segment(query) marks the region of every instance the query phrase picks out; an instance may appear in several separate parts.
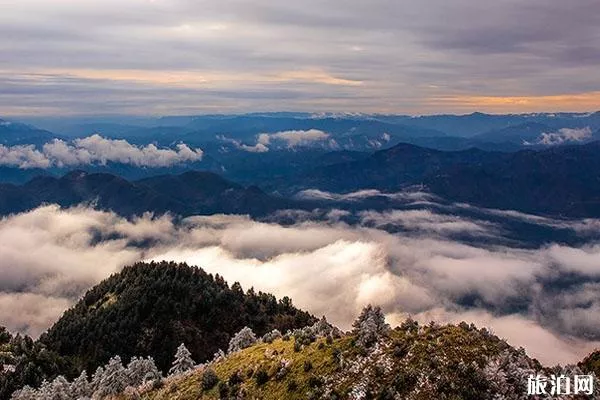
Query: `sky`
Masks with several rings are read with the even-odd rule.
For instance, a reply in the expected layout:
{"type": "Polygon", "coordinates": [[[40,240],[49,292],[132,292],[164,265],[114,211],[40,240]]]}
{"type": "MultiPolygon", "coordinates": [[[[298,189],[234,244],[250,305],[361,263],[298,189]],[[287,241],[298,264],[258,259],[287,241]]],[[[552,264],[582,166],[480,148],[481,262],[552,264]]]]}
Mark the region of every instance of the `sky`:
{"type": "Polygon", "coordinates": [[[475,0],[305,0],[301,2],[263,0],[0,0],[0,116],[43,115],[236,113],[254,111],[367,112],[413,114],[488,112],[589,111],[600,109],[600,2],[596,0],[560,1],[536,0],[500,0],[495,2],[475,0]]]}

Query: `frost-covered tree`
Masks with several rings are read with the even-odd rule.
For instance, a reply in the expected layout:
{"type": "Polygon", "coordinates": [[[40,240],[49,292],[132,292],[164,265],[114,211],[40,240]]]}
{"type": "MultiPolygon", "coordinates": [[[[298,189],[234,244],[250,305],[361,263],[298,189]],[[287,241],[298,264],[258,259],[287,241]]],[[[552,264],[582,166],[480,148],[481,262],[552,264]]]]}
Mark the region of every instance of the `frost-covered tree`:
{"type": "Polygon", "coordinates": [[[47,398],[51,398],[52,394],[52,386],[51,382],[48,381],[44,379],[44,380],[41,385],[37,390],[38,398],[42,398],[46,399],[47,398]]]}
{"type": "Polygon", "coordinates": [[[122,364],[120,356],[116,356],[111,358],[105,368],[99,383],[99,387],[95,392],[93,398],[100,398],[121,393],[127,386],[127,377],[125,369],[122,364]]]}
{"type": "Polygon", "coordinates": [[[100,365],[96,370],[92,377],[91,383],[90,384],[92,393],[96,392],[100,387],[100,383],[104,373],[104,368],[100,365]]]}
{"type": "Polygon", "coordinates": [[[323,316],[320,320],[313,325],[312,328],[315,334],[319,337],[324,337],[332,333],[334,327],[330,324],[328,322],[325,316],[323,316]]]}
{"type": "Polygon", "coordinates": [[[222,349],[219,349],[213,356],[211,363],[215,363],[225,358],[226,354],[225,353],[222,349]]]}
{"type": "Polygon", "coordinates": [[[87,398],[91,397],[92,393],[92,386],[88,379],[85,369],[71,384],[71,393],[75,399],[87,398]]]}
{"type": "Polygon", "coordinates": [[[523,388],[527,388],[527,380],[530,375],[534,375],[540,372],[535,370],[535,366],[524,352],[516,352],[507,350],[492,359],[490,359],[483,369],[483,375],[485,379],[489,384],[491,392],[499,398],[510,400],[515,399],[515,400],[523,398],[523,388]]]}
{"type": "Polygon", "coordinates": [[[235,352],[246,348],[251,346],[256,343],[257,339],[252,329],[248,327],[244,327],[230,340],[229,344],[228,353],[235,352]]]}
{"type": "Polygon", "coordinates": [[[385,317],[380,307],[374,307],[368,304],[362,311],[358,318],[353,323],[354,332],[357,336],[357,345],[364,347],[368,347],[374,344],[382,336],[388,333],[391,327],[385,322],[385,317]]]}
{"type": "Polygon", "coordinates": [[[271,343],[275,340],[282,337],[282,335],[280,331],[276,329],[275,329],[272,331],[267,333],[262,337],[262,341],[265,343],[271,343]]]}
{"type": "Polygon", "coordinates": [[[11,400],[37,400],[39,399],[37,391],[29,386],[24,386],[23,388],[14,392],[11,397],[11,400]]]}
{"type": "Polygon", "coordinates": [[[175,358],[169,371],[169,375],[178,375],[190,370],[194,368],[195,364],[194,360],[191,358],[191,354],[183,343],[178,347],[175,358]]]}
{"type": "Polygon", "coordinates": [[[156,366],[153,358],[149,357],[145,359],[143,358],[133,357],[127,366],[126,373],[128,381],[128,385],[136,387],[146,382],[156,380],[162,377],[160,372],[156,366]]]}
{"type": "Polygon", "coordinates": [[[46,394],[48,400],[72,400],[71,390],[71,386],[67,380],[63,376],[59,376],[55,378],[49,386],[49,393],[46,394]]]}

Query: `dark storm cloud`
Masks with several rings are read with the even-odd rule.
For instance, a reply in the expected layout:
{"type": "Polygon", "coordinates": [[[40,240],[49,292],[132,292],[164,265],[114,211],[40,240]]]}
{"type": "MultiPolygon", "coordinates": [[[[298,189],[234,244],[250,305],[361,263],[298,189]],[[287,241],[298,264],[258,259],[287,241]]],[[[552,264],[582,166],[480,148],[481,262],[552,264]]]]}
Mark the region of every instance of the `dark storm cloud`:
{"type": "MultiPolygon", "coordinates": [[[[410,112],[465,111],[478,101],[482,109],[521,107],[522,111],[572,105],[576,108],[600,107],[597,94],[588,95],[582,103],[575,104],[565,97],[550,100],[541,96],[560,96],[600,91],[600,73],[596,67],[600,52],[600,3],[594,0],[583,0],[576,3],[535,0],[511,0],[492,2],[469,0],[446,1],[348,0],[291,2],[234,0],[225,2],[176,0],[80,1],[4,0],[0,23],[0,50],[2,54],[3,87],[7,76],[25,72],[20,83],[31,87],[31,93],[40,95],[14,105],[18,92],[5,93],[0,100],[0,113],[30,113],[45,107],[45,97],[51,96],[34,77],[34,73],[60,77],[70,73],[80,80],[71,82],[83,92],[100,93],[103,87],[128,86],[131,94],[121,93],[137,105],[126,112],[164,112],[187,108],[206,109],[206,104],[228,111],[286,108],[290,109],[410,112]],[[154,79],[150,93],[143,94],[149,82],[127,78],[137,71],[158,71],[176,77],[171,80],[154,79]],[[209,76],[201,87],[190,82],[190,76],[175,76],[183,71],[194,76],[209,76]],[[493,102],[486,97],[530,97],[529,104],[517,99],[493,102]],[[261,93],[295,93],[290,96],[265,96],[261,93]],[[218,96],[237,90],[245,95],[218,96]],[[105,72],[104,80],[98,79],[97,71],[105,72]],[[171,91],[185,86],[189,91],[171,91]]],[[[65,112],[96,112],[74,92],[58,110],[65,112]]],[[[103,108],[117,110],[114,104],[103,108]]]]}

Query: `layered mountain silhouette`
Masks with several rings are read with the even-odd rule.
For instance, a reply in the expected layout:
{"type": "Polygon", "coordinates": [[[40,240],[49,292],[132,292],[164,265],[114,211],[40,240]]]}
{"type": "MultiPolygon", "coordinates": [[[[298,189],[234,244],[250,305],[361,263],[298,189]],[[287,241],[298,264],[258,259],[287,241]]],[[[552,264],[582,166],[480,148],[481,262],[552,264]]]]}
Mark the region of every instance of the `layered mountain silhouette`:
{"type": "Polygon", "coordinates": [[[289,170],[278,179],[266,180],[247,177],[248,187],[229,181],[214,173],[193,171],[177,175],[165,175],[132,181],[110,174],[75,171],[58,178],[50,176],[39,176],[20,186],[9,184],[0,184],[0,215],[25,211],[46,203],[55,203],[65,207],[82,203],[91,204],[101,209],[110,209],[122,215],[142,214],[147,211],[183,215],[223,213],[237,213],[261,216],[277,210],[289,208],[305,208],[310,205],[268,194],[273,191],[290,197],[301,190],[314,189],[342,193],[365,189],[376,189],[387,192],[400,191],[415,184],[449,201],[465,202],[480,206],[570,217],[595,217],[600,215],[600,141],[582,145],[552,147],[544,150],[525,150],[511,153],[487,151],[474,148],[460,151],[443,151],[404,144],[370,154],[345,152],[328,154],[327,159],[314,169],[295,174],[289,170]]]}
{"type": "Polygon", "coordinates": [[[51,132],[31,126],[26,124],[8,121],[0,119],[0,145],[41,145],[59,136],[51,132]]]}
{"type": "Polygon", "coordinates": [[[60,178],[45,176],[36,177],[27,183],[20,186],[9,184],[0,184],[0,214],[5,215],[25,211],[49,203],[67,207],[84,203],[105,210],[110,210],[125,216],[140,215],[147,211],[159,214],[169,213],[181,215],[227,213],[238,213],[259,216],[281,208],[292,207],[294,202],[268,195],[255,186],[245,187],[231,182],[213,173],[192,171],[177,175],[160,176],[137,181],[129,181],[114,175],[102,173],[89,173],[77,170],[69,173],[60,178]]]}
{"type": "Polygon", "coordinates": [[[365,159],[321,167],[301,176],[279,183],[280,189],[292,193],[305,189],[313,188],[335,192],[350,192],[367,188],[388,191],[398,191],[412,185],[422,185],[436,195],[449,200],[502,209],[512,209],[535,213],[571,216],[600,216],[600,142],[594,142],[584,145],[555,147],[541,151],[526,150],[513,153],[491,152],[476,149],[448,152],[402,144],[377,152],[365,159]]]}

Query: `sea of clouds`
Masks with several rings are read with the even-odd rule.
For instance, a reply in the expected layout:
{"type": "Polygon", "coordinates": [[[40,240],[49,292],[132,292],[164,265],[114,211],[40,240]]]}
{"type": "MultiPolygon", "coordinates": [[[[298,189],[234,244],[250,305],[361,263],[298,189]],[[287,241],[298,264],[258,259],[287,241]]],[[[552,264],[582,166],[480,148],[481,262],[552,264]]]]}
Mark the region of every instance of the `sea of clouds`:
{"type": "Polygon", "coordinates": [[[6,166],[17,167],[22,169],[39,168],[45,169],[53,167],[59,168],[95,164],[104,165],[109,162],[132,165],[140,167],[167,167],[178,164],[200,161],[204,152],[200,149],[193,149],[182,143],[177,144],[175,149],[159,148],[153,144],[138,146],[131,144],[125,140],[108,139],[96,134],[88,137],[75,139],[71,142],[55,139],[45,144],[39,149],[32,145],[0,146],[0,166],[6,166]]]}
{"type": "MultiPolygon", "coordinates": [[[[129,221],[112,213],[81,207],[65,209],[49,205],[25,213],[4,218],[0,222],[0,319],[9,329],[37,336],[46,329],[89,288],[126,265],[141,260],[166,260],[183,261],[222,275],[231,283],[238,281],[245,287],[290,296],[296,305],[347,329],[362,307],[369,303],[381,305],[391,323],[396,324],[409,315],[421,321],[457,322],[463,320],[485,326],[514,345],[525,347],[529,354],[548,364],[577,361],[600,344],[600,244],[590,243],[576,247],[554,244],[528,249],[498,245],[483,246],[454,240],[456,232],[474,235],[503,235],[493,222],[444,215],[430,209],[356,212],[357,223],[349,224],[340,220],[350,211],[330,210],[323,219],[314,220],[305,212],[281,212],[267,221],[257,221],[246,216],[230,215],[196,216],[177,222],[169,216],[157,217],[146,215],[129,221]],[[379,228],[383,223],[403,226],[402,233],[392,233],[379,228]],[[297,221],[291,224],[277,223],[282,214],[297,221]]],[[[529,219],[544,224],[558,224],[564,229],[584,230],[599,224],[592,220],[567,222],[509,212],[506,217],[529,219]]]]}

